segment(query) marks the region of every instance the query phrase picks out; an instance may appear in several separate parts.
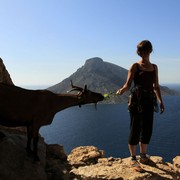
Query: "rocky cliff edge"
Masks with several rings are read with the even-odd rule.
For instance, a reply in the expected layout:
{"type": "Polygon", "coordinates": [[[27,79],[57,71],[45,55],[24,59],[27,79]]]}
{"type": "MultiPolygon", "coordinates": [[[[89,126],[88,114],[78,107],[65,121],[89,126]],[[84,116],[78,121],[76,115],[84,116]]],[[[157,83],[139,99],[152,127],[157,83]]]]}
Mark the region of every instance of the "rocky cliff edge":
{"type": "Polygon", "coordinates": [[[172,161],[172,163],[168,162],[164,162],[162,157],[155,156],[151,156],[152,165],[141,165],[145,172],[141,173],[135,172],[130,168],[129,163],[129,158],[115,158],[111,157],[105,158],[104,156],[105,152],[93,146],[88,146],[78,147],[72,150],[72,151],[68,156],[64,151],[63,146],[54,144],[52,145],[47,145],[44,141],[42,137],[40,137],[39,144],[39,148],[40,162],[34,162],[32,157],[27,156],[25,149],[26,143],[26,132],[22,129],[12,129],[0,127],[0,179],[7,180],[67,180],[72,179],[77,180],[81,179],[92,180],[106,179],[131,180],[145,180],[143,179],[152,180],[159,180],[180,179],[180,156],[176,156],[172,161]]]}

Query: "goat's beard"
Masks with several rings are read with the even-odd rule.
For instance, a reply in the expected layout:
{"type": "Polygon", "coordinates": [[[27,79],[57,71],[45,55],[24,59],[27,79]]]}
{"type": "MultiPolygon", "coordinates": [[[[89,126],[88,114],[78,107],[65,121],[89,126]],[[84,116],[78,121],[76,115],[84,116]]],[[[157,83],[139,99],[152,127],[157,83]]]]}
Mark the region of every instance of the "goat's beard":
{"type": "Polygon", "coordinates": [[[97,103],[93,104],[95,105],[95,109],[97,110],[97,103]]]}

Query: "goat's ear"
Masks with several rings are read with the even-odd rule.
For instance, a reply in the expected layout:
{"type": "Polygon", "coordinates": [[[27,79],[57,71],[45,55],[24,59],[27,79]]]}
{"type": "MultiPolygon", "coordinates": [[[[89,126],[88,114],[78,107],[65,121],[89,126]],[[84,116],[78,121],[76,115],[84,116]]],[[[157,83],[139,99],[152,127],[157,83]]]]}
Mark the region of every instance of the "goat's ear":
{"type": "Polygon", "coordinates": [[[87,85],[85,85],[84,88],[83,92],[84,90],[84,92],[87,91],[87,85]]]}
{"type": "Polygon", "coordinates": [[[71,79],[71,87],[73,87],[73,83],[71,79]]]}

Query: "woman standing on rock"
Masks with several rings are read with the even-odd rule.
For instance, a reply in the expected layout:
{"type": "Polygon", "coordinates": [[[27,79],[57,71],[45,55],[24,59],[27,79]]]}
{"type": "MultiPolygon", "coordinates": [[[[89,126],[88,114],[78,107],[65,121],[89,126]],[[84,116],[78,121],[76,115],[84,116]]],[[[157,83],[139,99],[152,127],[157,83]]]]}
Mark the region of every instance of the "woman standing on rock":
{"type": "Polygon", "coordinates": [[[144,40],[137,45],[137,53],[141,58],[139,62],[133,63],[128,72],[127,80],[123,87],[119,89],[116,93],[118,95],[122,95],[126,91],[130,89],[132,82],[134,82],[134,86],[131,90],[131,95],[128,103],[131,121],[130,126],[130,131],[128,144],[130,153],[131,155],[131,159],[130,164],[134,170],[141,172],[142,170],[136,158],[136,147],[139,143],[140,149],[140,163],[148,164],[149,159],[146,154],[147,152],[147,147],[149,143],[152,134],[153,122],[153,115],[155,110],[156,98],[157,97],[160,104],[160,109],[162,114],[164,111],[164,107],[161,95],[158,79],[158,69],[157,65],[150,63],[150,55],[153,49],[150,41],[144,40]]]}

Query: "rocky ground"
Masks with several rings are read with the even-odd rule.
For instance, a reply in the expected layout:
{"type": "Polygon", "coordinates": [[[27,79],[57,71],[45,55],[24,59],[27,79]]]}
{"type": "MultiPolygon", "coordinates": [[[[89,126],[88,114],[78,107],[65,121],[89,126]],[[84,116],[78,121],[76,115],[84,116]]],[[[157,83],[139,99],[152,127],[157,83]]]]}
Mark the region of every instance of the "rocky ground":
{"type": "Polygon", "coordinates": [[[24,130],[14,129],[9,129],[0,127],[0,179],[5,180],[72,180],[100,180],[104,179],[131,180],[170,180],[168,179],[179,180],[180,178],[180,156],[176,156],[173,160],[174,163],[164,162],[162,157],[154,156],[151,157],[152,165],[141,165],[144,171],[141,173],[135,172],[130,168],[129,163],[129,158],[123,158],[125,159],[117,158],[110,157],[108,158],[104,158],[105,151],[99,150],[94,146],[76,147],[68,156],[64,151],[63,146],[57,145],[49,145],[45,144],[43,139],[44,138],[40,137],[39,144],[39,150],[40,162],[34,162],[32,157],[27,156],[25,149],[26,145],[26,134],[24,130]]]}

